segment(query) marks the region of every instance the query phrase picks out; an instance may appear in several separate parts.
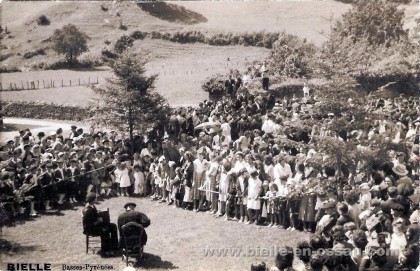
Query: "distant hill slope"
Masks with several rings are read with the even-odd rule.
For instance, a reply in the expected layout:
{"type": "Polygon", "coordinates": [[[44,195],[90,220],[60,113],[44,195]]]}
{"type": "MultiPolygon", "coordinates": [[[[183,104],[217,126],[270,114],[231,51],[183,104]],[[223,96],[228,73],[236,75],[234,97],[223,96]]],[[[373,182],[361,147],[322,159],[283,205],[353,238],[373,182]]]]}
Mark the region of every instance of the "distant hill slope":
{"type": "MultiPolygon", "coordinates": [[[[103,49],[105,41],[113,42],[124,33],[130,33],[136,30],[147,31],[160,31],[169,32],[189,30],[200,30],[206,33],[234,32],[239,33],[264,30],[269,32],[284,31],[303,37],[320,44],[325,38],[318,32],[328,30],[329,24],[324,18],[328,18],[333,12],[337,17],[351,6],[349,5],[331,1],[305,1],[257,2],[210,2],[206,1],[190,2],[173,2],[169,4],[173,12],[166,17],[152,16],[157,14],[149,11],[154,8],[149,8],[148,12],[144,11],[133,2],[53,2],[35,1],[33,2],[5,2],[1,7],[1,23],[12,33],[1,42],[9,49],[4,49],[2,53],[22,53],[46,46],[40,42],[50,37],[55,29],[60,28],[65,24],[72,23],[90,36],[89,46],[91,53],[103,49]],[[40,15],[44,15],[50,20],[51,24],[46,26],[38,26],[35,21],[40,15]],[[183,22],[180,18],[184,14],[188,17],[190,24],[183,22]],[[127,32],[119,29],[120,23],[127,27],[127,32]],[[178,5],[180,9],[173,9],[178,5]]],[[[147,5],[156,5],[152,3],[147,5]]]]}

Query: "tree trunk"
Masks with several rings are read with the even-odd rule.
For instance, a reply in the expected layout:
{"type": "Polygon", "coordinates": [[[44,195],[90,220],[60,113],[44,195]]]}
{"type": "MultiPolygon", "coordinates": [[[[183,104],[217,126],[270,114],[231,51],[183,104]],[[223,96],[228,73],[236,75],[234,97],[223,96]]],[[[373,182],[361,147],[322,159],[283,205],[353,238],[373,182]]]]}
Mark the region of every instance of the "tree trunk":
{"type": "Polygon", "coordinates": [[[131,104],[128,108],[128,123],[129,129],[130,147],[130,155],[134,154],[133,153],[133,142],[134,144],[133,135],[133,130],[134,126],[132,114],[132,109],[131,104]]]}

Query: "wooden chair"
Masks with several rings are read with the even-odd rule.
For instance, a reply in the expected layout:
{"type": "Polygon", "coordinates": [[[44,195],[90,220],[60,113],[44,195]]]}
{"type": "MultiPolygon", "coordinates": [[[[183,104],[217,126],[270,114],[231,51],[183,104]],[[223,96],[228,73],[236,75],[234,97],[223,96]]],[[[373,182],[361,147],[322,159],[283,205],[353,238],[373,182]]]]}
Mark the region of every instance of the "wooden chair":
{"type": "MultiPolygon", "coordinates": [[[[86,254],[88,254],[89,248],[90,243],[96,244],[93,250],[94,254],[95,252],[95,248],[101,248],[101,242],[100,235],[91,233],[87,233],[85,234],[86,238],[86,254]],[[99,247],[98,245],[99,243],[99,247]]],[[[108,224],[110,219],[109,208],[105,211],[99,211],[97,216],[102,217],[102,218],[105,223],[108,222],[108,224]]]]}
{"type": "Polygon", "coordinates": [[[143,250],[144,246],[141,245],[141,239],[144,233],[144,229],[143,226],[135,222],[129,222],[121,227],[121,231],[122,235],[121,238],[123,239],[121,243],[122,245],[121,250],[122,256],[122,260],[126,259],[126,266],[128,266],[128,259],[131,255],[131,257],[136,256],[138,260],[142,258],[143,254],[143,250]]]}
{"type": "MultiPolygon", "coordinates": [[[[95,244],[95,246],[94,248],[101,248],[101,239],[100,235],[89,234],[85,234],[86,238],[86,254],[88,254],[89,249],[89,245],[90,243],[95,244]]],[[[97,250],[93,249],[94,254],[95,252],[97,250]]]]}

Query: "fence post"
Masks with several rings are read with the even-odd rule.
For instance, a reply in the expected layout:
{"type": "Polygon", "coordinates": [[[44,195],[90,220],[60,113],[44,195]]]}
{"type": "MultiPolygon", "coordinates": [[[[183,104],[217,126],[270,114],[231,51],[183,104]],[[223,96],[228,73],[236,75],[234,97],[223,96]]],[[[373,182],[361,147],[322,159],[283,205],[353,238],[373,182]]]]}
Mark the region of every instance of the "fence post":
{"type": "Polygon", "coordinates": [[[39,89],[39,80],[37,80],[37,89],[39,89]]]}
{"type": "Polygon", "coordinates": [[[17,89],[16,83],[15,82],[14,85],[16,91],[17,89]]]}
{"type": "Polygon", "coordinates": [[[27,80],[27,88],[29,91],[29,82],[27,80]]]}
{"type": "Polygon", "coordinates": [[[22,80],[21,83],[22,91],[24,89],[24,85],[22,80]]]}
{"type": "Polygon", "coordinates": [[[2,85],[0,81],[0,91],[4,90],[2,88],[2,85]]]}
{"type": "Polygon", "coordinates": [[[78,84],[80,87],[80,78],[78,78],[78,84]]]}
{"type": "Polygon", "coordinates": [[[12,91],[13,91],[13,86],[11,82],[10,85],[9,90],[12,91]]]}
{"type": "Polygon", "coordinates": [[[43,79],[42,83],[43,81],[43,88],[45,88],[45,83],[43,79]]]}
{"type": "Polygon", "coordinates": [[[62,87],[64,87],[63,80],[63,78],[61,81],[62,85],[61,83],[62,87]]]}
{"type": "Polygon", "coordinates": [[[88,85],[90,85],[90,76],[88,80],[88,85]]]}
{"type": "Polygon", "coordinates": [[[97,76],[97,80],[96,84],[98,84],[99,83],[98,78],[97,76]]]}
{"type": "Polygon", "coordinates": [[[69,80],[70,82],[70,88],[71,86],[71,80],[69,80]]]}

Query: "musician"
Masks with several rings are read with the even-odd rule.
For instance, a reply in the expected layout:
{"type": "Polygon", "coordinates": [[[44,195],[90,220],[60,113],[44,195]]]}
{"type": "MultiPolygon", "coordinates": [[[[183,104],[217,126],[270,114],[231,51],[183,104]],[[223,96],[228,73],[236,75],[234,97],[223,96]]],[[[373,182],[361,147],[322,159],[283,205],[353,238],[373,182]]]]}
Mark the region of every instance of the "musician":
{"type": "MultiPolygon", "coordinates": [[[[136,211],[135,210],[136,204],[132,202],[129,202],[124,205],[125,212],[118,216],[118,227],[120,235],[120,247],[122,247],[124,243],[123,244],[124,241],[122,237],[122,226],[130,222],[135,222],[141,225],[145,228],[149,226],[151,222],[149,218],[143,213],[136,211]]],[[[139,245],[143,246],[146,245],[147,241],[147,235],[145,230],[141,238],[141,244],[139,245]]]]}
{"type": "Polygon", "coordinates": [[[35,211],[34,204],[35,195],[36,195],[38,188],[37,182],[32,174],[27,174],[24,179],[22,186],[17,190],[15,191],[15,195],[20,205],[23,206],[29,205],[30,209],[30,216],[37,216],[37,212],[35,211]]]}
{"type": "Polygon", "coordinates": [[[104,256],[112,256],[118,248],[118,243],[117,226],[113,223],[108,222],[102,217],[101,217],[94,204],[96,197],[96,193],[89,193],[86,197],[87,204],[86,205],[82,212],[83,216],[83,234],[90,234],[99,235],[101,238],[101,249],[98,253],[104,256]]]}

